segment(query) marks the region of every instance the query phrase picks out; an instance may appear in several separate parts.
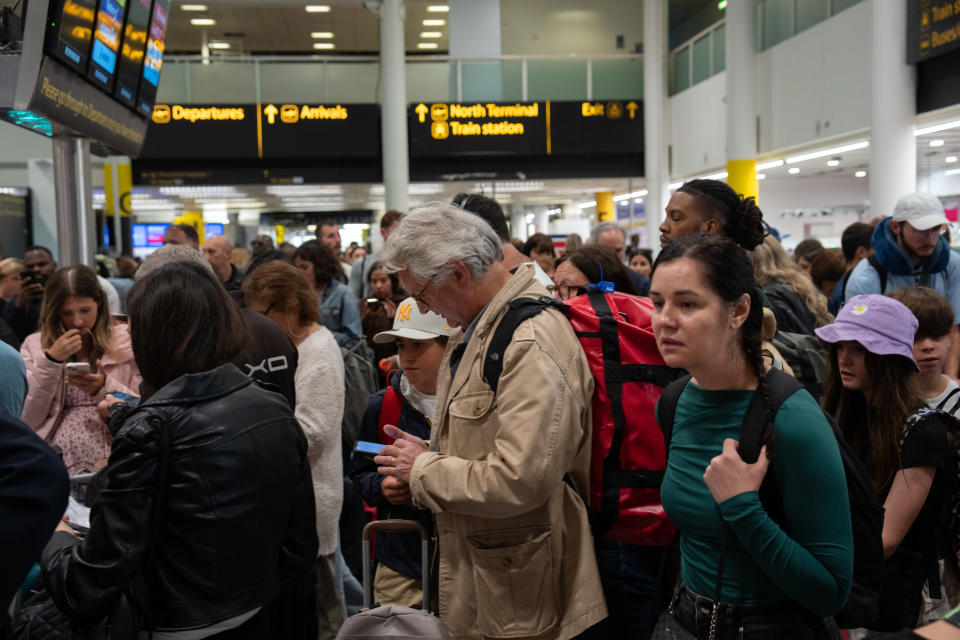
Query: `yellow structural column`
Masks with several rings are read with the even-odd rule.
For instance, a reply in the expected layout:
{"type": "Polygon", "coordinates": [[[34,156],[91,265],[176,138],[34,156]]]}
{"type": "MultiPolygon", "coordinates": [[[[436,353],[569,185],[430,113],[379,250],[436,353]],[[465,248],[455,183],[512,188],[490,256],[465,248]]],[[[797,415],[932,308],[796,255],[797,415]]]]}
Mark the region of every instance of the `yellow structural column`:
{"type": "Polygon", "coordinates": [[[729,186],[737,193],[744,197],[752,197],[758,200],[759,184],[756,173],[756,160],[753,159],[727,160],[727,170],[728,174],[727,181],[729,186]]]}
{"type": "Polygon", "coordinates": [[[276,243],[277,247],[285,241],[285,225],[275,225],[276,243]]]}
{"type": "Polygon", "coordinates": [[[596,204],[595,208],[596,212],[596,222],[615,221],[615,213],[612,190],[605,192],[595,192],[595,198],[596,204]]]}

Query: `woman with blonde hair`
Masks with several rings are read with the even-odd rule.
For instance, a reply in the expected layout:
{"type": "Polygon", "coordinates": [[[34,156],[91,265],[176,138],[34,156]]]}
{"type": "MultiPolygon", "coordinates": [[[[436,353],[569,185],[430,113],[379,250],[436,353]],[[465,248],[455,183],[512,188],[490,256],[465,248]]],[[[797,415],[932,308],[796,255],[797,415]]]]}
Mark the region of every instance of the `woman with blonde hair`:
{"type": "Polygon", "coordinates": [[[814,329],[833,322],[833,317],[827,309],[827,300],[816,288],[809,276],[790,258],[777,240],[771,236],[767,236],[762,243],[749,252],[753,267],[755,278],[764,295],[771,303],[777,322],[777,329],[785,331],[813,335],[814,329]]]}
{"type": "Polygon", "coordinates": [[[20,274],[24,269],[23,261],[15,258],[7,258],[0,261],[0,305],[3,305],[2,301],[11,300],[16,296],[19,291],[21,279],[20,274]]]}
{"type": "Polygon", "coordinates": [[[48,442],[62,449],[64,463],[71,475],[93,471],[95,463],[109,457],[112,439],[106,425],[97,413],[97,405],[108,393],[117,392],[138,396],[141,377],[135,362],[126,325],[113,322],[105,295],[92,269],[79,265],[58,270],[46,284],[40,315],[40,330],[27,337],[21,349],[30,388],[20,417],[48,442]]]}

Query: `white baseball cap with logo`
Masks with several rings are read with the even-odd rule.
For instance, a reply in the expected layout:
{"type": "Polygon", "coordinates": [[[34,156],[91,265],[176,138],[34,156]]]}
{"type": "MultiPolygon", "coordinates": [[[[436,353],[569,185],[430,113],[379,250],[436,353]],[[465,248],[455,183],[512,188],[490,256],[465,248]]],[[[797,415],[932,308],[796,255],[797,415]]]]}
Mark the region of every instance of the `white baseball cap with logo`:
{"type": "Polygon", "coordinates": [[[452,329],[443,317],[431,311],[421,313],[418,305],[413,297],[409,297],[398,305],[392,330],[381,332],[374,336],[373,341],[379,344],[392,342],[399,338],[405,338],[415,340],[427,340],[451,335],[452,329]]]}

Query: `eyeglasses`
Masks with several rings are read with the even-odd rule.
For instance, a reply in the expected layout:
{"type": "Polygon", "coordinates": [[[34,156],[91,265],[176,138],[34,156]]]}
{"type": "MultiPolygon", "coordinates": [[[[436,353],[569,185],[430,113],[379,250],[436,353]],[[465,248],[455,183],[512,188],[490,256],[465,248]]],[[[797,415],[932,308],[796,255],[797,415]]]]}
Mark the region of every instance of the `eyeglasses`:
{"type": "Polygon", "coordinates": [[[570,299],[587,293],[587,285],[548,285],[547,289],[551,294],[556,293],[559,299],[564,300],[570,299]]]}
{"type": "Polygon", "coordinates": [[[421,290],[419,294],[412,294],[413,299],[424,306],[429,306],[424,297],[426,293],[432,285],[434,281],[434,278],[430,278],[425,286],[421,290]]]}

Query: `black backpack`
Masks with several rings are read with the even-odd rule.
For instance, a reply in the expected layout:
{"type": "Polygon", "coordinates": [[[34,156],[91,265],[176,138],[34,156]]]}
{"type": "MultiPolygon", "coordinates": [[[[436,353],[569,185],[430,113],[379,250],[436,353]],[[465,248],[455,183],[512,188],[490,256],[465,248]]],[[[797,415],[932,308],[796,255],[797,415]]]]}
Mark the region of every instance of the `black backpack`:
{"type": "MultiPolygon", "coordinates": [[[[840,628],[852,628],[868,626],[877,618],[880,590],[883,582],[884,558],[882,538],[883,508],[877,496],[871,477],[863,464],[845,440],[832,417],[824,412],[836,439],[843,464],[849,497],[853,535],[854,555],[853,584],[846,606],[833,617],[840,628]]],[[[757,462],[767,424],[762,394],[757,390],[746,411],[741,429],[738,449],[742,459],[749,463],[757,462]]],[[[670,385],[664,390],[657,408],[657,418],[663,432],[668,453],[677,401],[691,376],[685,376],[670,385]]],[[[777,370],[771,370],[766,376],[770,392],[769,403],[771,415],[775,415],[785,400],[803,387],[794,377],[777,370]]],[[[784,531],[789,532],[775,476],[771,470],[764,480],[759,492],[762,505],[769,515],[784,531]]]]}

